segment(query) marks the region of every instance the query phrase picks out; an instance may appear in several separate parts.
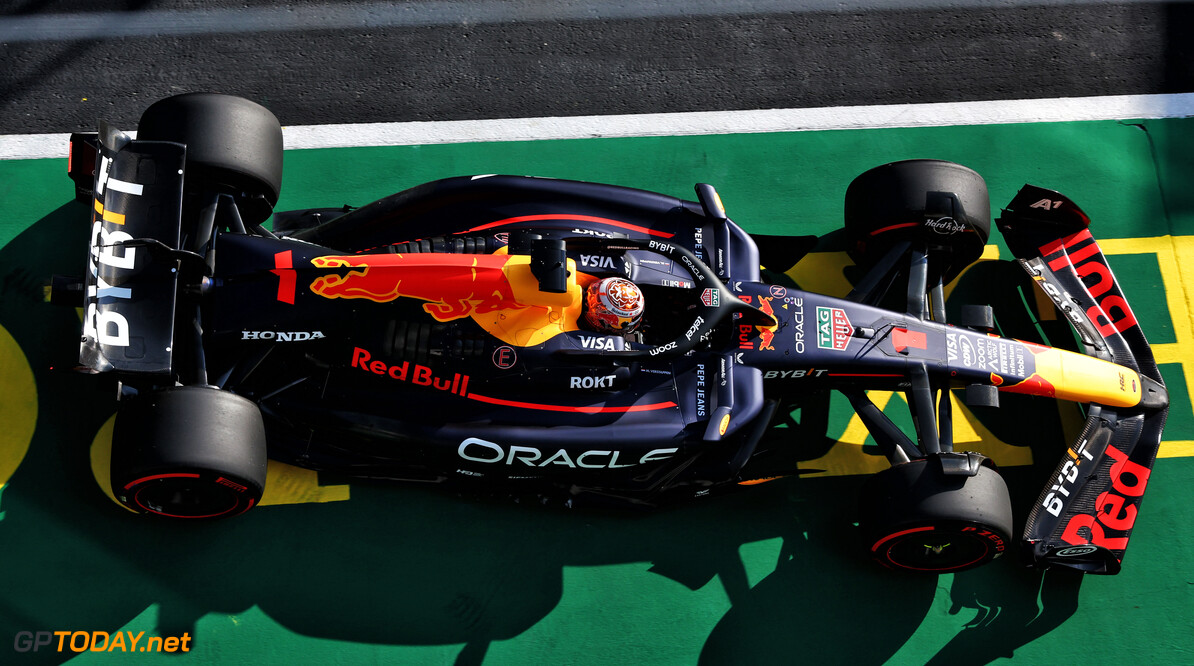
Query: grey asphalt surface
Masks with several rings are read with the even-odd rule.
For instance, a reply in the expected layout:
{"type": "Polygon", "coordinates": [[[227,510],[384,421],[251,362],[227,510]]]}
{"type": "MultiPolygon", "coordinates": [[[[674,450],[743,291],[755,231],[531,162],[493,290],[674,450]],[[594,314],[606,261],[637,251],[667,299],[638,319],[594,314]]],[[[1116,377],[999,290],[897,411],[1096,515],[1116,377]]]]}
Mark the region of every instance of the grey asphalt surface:
{"type": "Polygon", "coordinates": [[[1188,92],[1194,91],[1194,3],[898,2],[894,0],[693,2],[552,3],[509,1],[384,3],[292,2],[283,8],[264,2],[17,0],[0,8],[0,135],[93,129],[100,117],[132,129],[142,109],[155,99],[185,91],[208,90],[246,96],[270,107],[284,124],[446,120],[783,108],[1188,92]]]}

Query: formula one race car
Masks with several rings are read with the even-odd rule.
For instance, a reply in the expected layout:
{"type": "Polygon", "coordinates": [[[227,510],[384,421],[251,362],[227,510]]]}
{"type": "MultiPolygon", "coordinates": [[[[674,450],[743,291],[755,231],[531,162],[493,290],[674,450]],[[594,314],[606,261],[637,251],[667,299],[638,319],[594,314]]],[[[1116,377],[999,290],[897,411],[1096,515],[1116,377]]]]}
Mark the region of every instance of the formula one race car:
{"type": "Polygon", "coordinates": [[[893,568],[953,572],[990,561],[1008,551],[1013,522],[1006,483],[985,455],[954,451],[949,390],[964,388],[971,404],[996,406],[1001,391],[1086,403],[1086,424],[1027,520],[1023,547],[1031,562],[1103,573],[1117,572],[1160,441],[1169,399],[1146,341],[1078,206],[1061,194],[1027,185],[1012,201],[997,225],[1024,268],[1077,332],[1083,354],[996,336],[990,306],[971,307],[956,325],[945,322],[944,286],[981,255],[991,227],[986,183],[968,167],[919,159],[880,166],[859,176],[846,191],[846,232],[852,257],[866,271],[847,298],[836,298],[763,281],[760,265],[782,271],[800,258],[795,244],[770,236],[763,245],[728,218],[712,186],[697,185],[697,202],[622,187],[512,176],[457,177],[422,185],[361,207],[273,213],[281,182],[281,129],[268,110],[240,98],[193,93],[162,100],[144,112],[136,141],[110,127],[72,137],[71,177],[93,213],[86,280],[57,285],[81,293],[86,308],[80,362],[92,372],[115,373],[123,387],[113,439],[111,485],[120,503],[137,512],[187,519],[229,516],[251,509],[264,492],[266,457],[333,473],[555,495],[565,500],[656,504],[795,473],[762,434],[799,397],[832,389],[846,396],[892,465],[865,486],[861,523],[872,557],[893,568]],[[916,433],[902,432],[866,395],[872,388],[906,393],[916,433]]]}

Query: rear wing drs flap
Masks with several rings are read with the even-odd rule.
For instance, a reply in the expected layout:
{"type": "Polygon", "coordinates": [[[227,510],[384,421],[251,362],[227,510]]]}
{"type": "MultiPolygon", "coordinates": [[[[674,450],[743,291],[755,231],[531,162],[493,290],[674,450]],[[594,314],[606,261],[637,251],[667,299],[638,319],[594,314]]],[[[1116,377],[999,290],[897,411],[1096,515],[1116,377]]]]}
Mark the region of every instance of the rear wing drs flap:
{"type": "Polygon", "coordinates": [[[80,362],[94,372],[121,371],[149,373],[170,372],[173,360],[173,338],[177,292],[178,262],[168,256],[179,245],[185,152],[183,144],[129,140],[128,136],[102,125],[99,135],[73,135],[69,172],[76,185],[77,196],[91,207],[88,262],[85,277],[84,325],[80,348],[80,362]],[[88,146],[94,149],[94,167],[89,163],[75,164],[91,157],[88,146]],[[93,178],[85,182],[89,169],[93,178]]]}
{"type": "Polygon", "coordinates": [[[1025,549],[1037,566],[1063,565],[1092,573],[1117,574],[1157,455],[1168,410],[1168,397],[1155,359],[1137,320],[1095,239],[1088,230],[1089,218],[1076,204],[1057,192],[1025,185],[996,221],[1008,244],[1022,266],[1077,331],[1086,354],[1106,359],[1134,371],[1120,374],[1120,382],[1141,382],[1144,396],[1140,404],[1132,408],[1116,408],[1090,403],[1083,431],[1068,448],[1027,519],[1023,539],[1025,549]]]}

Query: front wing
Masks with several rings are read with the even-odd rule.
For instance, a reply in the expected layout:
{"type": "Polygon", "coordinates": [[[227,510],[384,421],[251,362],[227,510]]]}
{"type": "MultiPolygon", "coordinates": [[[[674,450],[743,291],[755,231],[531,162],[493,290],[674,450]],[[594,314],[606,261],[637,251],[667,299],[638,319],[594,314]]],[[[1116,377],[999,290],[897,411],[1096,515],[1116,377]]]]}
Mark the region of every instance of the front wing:
{"type": "Polygon", "coordinates": [[[1035,566],[1063,565],[1092,573],[1114,574],[1119,571],[1160,444],[1168,409],[1168,399],[1160,372],[1138,322],[1099,247],[1087,228],[1090,219],[1071,200],[1056,192],[1025,185],[997,222],[1010,248],[1033,279],[1075,328],[1087,353],[1135,370],[1120,374],[1120,382],[1141,382],[1144,396],[1140,404],[1132,408],[1113,408],[1091,402],[1084,429],[1067,450],[1027,518],[1023,537],[1024,547],[1035,566]]]}

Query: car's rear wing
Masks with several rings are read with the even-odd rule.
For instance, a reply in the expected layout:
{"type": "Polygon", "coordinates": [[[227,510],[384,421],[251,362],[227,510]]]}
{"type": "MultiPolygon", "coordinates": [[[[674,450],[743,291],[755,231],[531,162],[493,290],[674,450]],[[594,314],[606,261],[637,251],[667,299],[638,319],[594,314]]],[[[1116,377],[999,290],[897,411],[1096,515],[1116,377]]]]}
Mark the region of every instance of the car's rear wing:
{"type": "Polygon", "coordinates": [[[1144,396],[1139,406],[1127,410],[1090,403],[1084,428],[1075,442],[1068,448],[1028,517],[1023,537],[1025,549],[1037,566],[1066,565],[1086,572],[1112,574],[1118,572],[1158,450],[1168,410],[1168,398],[1159,369],[1138,322],[1095,239],[1090,235],[1087,215],[1063,194],[1026,185],[1003,212],[997,223],[1014,255],[1077,331],[1085,352],[1132,369],[1119,375],[1119,382],[1141,382],[1144,396]]]}
{"type": "Polygon", "coordinates": [[[86,160],[88,144],[95,148],[89,203],[91,210],[88,263],[85,277],[84,326],[80,349],[80,363],[94,371],[169,372],[172,366],[178,262],[170,256],[179,244],[185,153],[182,143],[134,141],[116,130],[102,127],[98,137],[77,135],[72,138],[72,161],[69,172],[84,197],[88,188],[79,185],[90,164],[75,164],[76,152],[86,160]]]}

